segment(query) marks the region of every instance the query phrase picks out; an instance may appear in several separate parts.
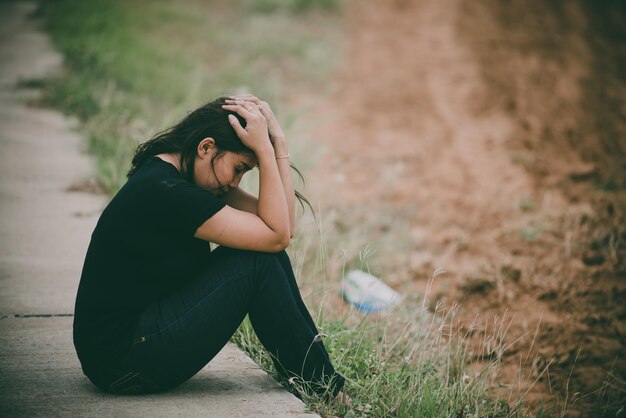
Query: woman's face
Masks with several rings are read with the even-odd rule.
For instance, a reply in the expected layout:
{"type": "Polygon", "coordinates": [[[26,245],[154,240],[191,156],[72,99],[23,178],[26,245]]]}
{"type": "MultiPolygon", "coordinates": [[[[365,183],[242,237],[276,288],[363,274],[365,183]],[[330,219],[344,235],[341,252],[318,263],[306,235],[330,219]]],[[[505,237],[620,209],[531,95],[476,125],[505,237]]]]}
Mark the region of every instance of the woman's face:
{"type": "Polygon", "coordinates": [[[218,156],[211,163],[211,160],[216,151],[214,146],[212,146],[198,153],[194,165],[194,177],[196,185],[202,188],[210,191],[219,196],[224,194],[229,190],[237,187],[243,175],[257,164],[257,159],[253,154],[245,153],[238,153],[227,151],[218,156]]]}

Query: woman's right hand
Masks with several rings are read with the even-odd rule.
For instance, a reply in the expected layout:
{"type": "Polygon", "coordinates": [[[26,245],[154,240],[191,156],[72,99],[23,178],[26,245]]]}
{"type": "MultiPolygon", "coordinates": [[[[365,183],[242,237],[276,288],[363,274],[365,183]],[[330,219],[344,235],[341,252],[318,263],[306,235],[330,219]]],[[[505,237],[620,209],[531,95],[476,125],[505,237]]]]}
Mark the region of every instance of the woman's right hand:
{"type": "Polygon", "coordinates": [[[259,108],[250,102],[242,101],[235,101],[235,103],[222,105],[222,109],[236,113],[246,120],[246,126],[244,129],[235,115],[229,114],[228,118],[231,125],[245,146],[249,148],[257,154],[268,149],[272,149],[272,145],[269,137],[267,121],[259,108]]]}
{"type": "Polygon", "coordinates": [[[273,148],[269,138],[267,121],[255,104],[251,103],[239,103],[235,104],[222,105],[224,109],[240,115],[247,121],[245,130],[234,115],[229,115],[229,121],[243,143],[255,153],[258,159],[259,173],[259,193],[256,214],[236,209],[227,205],[204,222],[195,232],[194,237],[228,247],[265,252],[279,252],[288,247],[290,240],[290,221],[287,202],[278,166],[276,162],[273,148]]]}

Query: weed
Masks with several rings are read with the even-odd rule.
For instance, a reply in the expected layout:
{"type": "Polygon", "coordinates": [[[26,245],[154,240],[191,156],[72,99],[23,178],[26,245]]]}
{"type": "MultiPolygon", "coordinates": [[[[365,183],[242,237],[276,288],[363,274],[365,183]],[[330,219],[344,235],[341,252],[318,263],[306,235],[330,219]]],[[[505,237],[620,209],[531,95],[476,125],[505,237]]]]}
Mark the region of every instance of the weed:
{"type": "MultiPolygon", "coordinates": [[[[319,314],[316,322],[325,335],[324,344],[335,367],[346,379],[346,391],[353,399],[353,408],[349,412],[338,406],[307,395],[308,389],[302,381],[286,381],[278,375],[267,353],[257,349],[248,351],[253,359],[290,390],[299,394],[312,409],[323,416],[346,416],[363,417],[394,416],[409,417],[490,416],[494,417],[525,416],[519,399],[515,401],[494,400],[488,391],[494,385],[500,359],[507,347],[504,338],[509,325],[504,318],[495,318],[492,334],[486,334],[478,350],[481,354],[475,358],[481,360],[470,366],[473,356],[468,349],[468,333],[462,329],[456,319],[458,305],[447,308],[438,305],[431,314],[426,308],[427,295],[408,295],[403,304],[388,312],[367,316],[350,307],[345,315],[337,315],[330,306],[316,306],[318,311],[330,311],[326,320],[319,314]]],[[[232,340],[242,347],[258,347],[259,343],[247,319],[232,340]]],[[[335,287],[332,277],[324,276],[323,265],[318,265],[318,280],[323,280],[327,287],[335,287]]],[[[431,278],[431,284],[442,272],[436,271],[431,278]]],[[[294,267],[299,270],[300,257],[294,267]]]]}
{"type": "Polygon", "coordinates": [[[518,205],[519,209],[525,212],[531,212],[536,210],[538,205],[537,204],[536,200],[531,196],[523,196],[525,197],[521,198],[518,205]]]}
{"type": "Polygon", "coordinates": [[[519,237],[526,241],[534,241],[538,239],[542,236],[543,231],[540,227],[532,226],[528,226],[530,227],[523,228],[519,230],[519,237]]]}

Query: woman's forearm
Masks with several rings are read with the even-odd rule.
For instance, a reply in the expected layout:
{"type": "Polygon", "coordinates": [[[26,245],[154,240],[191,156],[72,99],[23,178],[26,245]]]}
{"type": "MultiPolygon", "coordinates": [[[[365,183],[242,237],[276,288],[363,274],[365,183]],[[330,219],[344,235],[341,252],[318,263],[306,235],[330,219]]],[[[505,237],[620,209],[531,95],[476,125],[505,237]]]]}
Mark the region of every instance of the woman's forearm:
{"type": "MultiPolygon", "coordinates": [[[[292,237],[295,233],[295,192],[292,179],[290,163],[288,158],[281,158],[276,160],[287,204],[289,221],[290,237],[292,237]]],[[[274,149],[276,157],[286,156],[289,154],[287,145],[285,139],[281,138],[274,138],[274,149]]]]}
{"type": "Polygon", "coordinates": [[[281,177],[275,157],[274,151],[270,146],[256,152],[259,166],[259,184],[258,215],[271,230],[288,242],[290,234],[288,208],[281,177]]]}

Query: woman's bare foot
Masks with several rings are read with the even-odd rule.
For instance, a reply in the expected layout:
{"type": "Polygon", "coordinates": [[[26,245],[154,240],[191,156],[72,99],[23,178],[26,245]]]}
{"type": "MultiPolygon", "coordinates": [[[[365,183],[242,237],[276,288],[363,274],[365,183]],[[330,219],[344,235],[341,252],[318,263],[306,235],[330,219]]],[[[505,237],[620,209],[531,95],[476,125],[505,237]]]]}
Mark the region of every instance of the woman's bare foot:
{"type": "Polygon", "coordinates": [[[339,404],[347,407],[348,408],[352,407],[352,401],[351,397],[346,394],[345,392],[341,391],[339,391],[335,397],[334,400],[339,404]]]}

